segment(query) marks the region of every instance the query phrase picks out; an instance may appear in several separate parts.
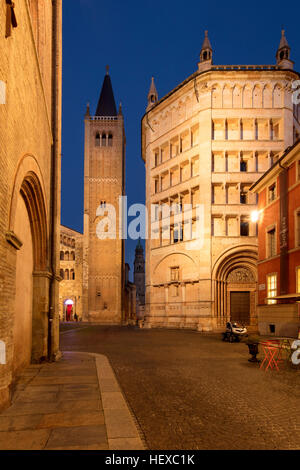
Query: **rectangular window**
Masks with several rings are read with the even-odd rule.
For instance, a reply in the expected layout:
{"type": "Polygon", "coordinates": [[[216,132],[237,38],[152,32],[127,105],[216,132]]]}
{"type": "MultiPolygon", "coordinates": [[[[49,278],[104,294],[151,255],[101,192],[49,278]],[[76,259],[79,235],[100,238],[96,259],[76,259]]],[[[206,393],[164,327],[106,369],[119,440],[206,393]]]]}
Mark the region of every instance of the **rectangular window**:
{"type": "Polygon", "coordinates": [[[300,247],[300,210],[298,213],[297,211],[296,218],[296,246],[300,247]]]}
{"type": "Polygon", "coordinates": [[[270,299],[273,297],[276,297],[277,293],[277,274],[269,274],[271,275],[267,275],[267,298],[268,296],[267,302],[270,306],[272,304],[276,304],[276,302],[278,301],[270,299]]]}
{"type": "Polygon", "coordinates": [[[297,163],[297,179],[300,180],[300,160],[298,160],[297,163]]]}
{"type": "Polygon", "coordinates": [[[158,153],[155,153],[155,166],[158,166],[159,162],[159,157],[158,153]]]}
{"type": "Polygon", "coordinates": [[[240,224],[240,236],[249,236],[249,223],[246,219],[242,218],[240,224]]]}
{"type": "Polygon", "coordinates": [[[173,236],[173,242],[176,243],[183,241],[183,230],[181,226],[180,228],[178,228],[174,229],[173,236]]]}
{"type": "Polygon", "coordinates": [[[275,200],[276,198],[276,184],[274,183],[273,185],[269,187],[268,192],[268,201],[269,203],[275,200]]]}
{"type": "Polygon", "coordinates": [[[300,267],[297,267],[296,272],[296,290],[297,288],[296,292],[299,293],[300,293],[300,267]]]}
{"type": "Polygon", "coordinates": [[[179,281],[179,267],[172,267],[171,270],[171,280],[172,282],[179,281]]]}
{"type": "Polygon", "coordinates": [[[267,234],[268,253],[268,257],[272,257],[276,255],[276,231],[274,227],[273,229],[269,230],[267,234]]]}
{"type": "Polygon", "coordinates": [[[247,193],[245,191],[241,191],[240,196],[240,203],[243,204],[247,204],[247,193]]]}
{"type": "Polygon", "coordinates": [[[243,160],[241,160],[240,165],[240,172],[247,172],[247,161],[243,160]]]}

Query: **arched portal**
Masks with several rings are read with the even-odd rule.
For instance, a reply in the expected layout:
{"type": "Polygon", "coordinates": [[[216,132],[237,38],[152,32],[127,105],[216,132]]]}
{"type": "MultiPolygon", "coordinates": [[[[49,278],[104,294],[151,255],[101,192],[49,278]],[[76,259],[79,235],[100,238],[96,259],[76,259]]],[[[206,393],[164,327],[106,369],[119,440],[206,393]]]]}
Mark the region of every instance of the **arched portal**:
{"type": "Polygon", "coordinates": [[[22,246],[17,254],[16,263],[16,284],[15,307],[15,313],[13,333],[14,354],[13,355],[13,370],[15,374],[24,366],[28,365],[31,359],[32,339],[32,314],[33,292],[33,246],[30,221],[25,203],[23,198],[20,193],[17,202],[15,231],[22,242],[22,246]]]}
{"type": "Polygon", "coordinates": [[[62,319],[60,319],[64,322],[73,321],[74,319],[74,315],[76,314],[77,302],[77,298],[74,296],[68,296],[70,297],[65,297],[63,300],[63,312],[62,319]]]}
{"type": "Polygon", "coordinates": [[[214,316],[217,325],[224,325],[228,320],[237,321],[249,326],[255,326],[257,322],[256,309],[257,266],[257,249],[252,246],[245,246],[231,249],[224,253],[219,258],[215,264],[213,272],[213,282],[214,290],[213,294],[214,302],[214,316]]]}
{"type": "Polygon", "coordinates": [[[11,204],[9,233],[14,234],[21,243],[16,252],[16,275],[15,279],[16,287],[14,310],[13,345],[13,369],[15,373],[32,361],[36,362],[47,356],[48,325],[49,273],[49,263],[46,208],[39,170],[32,157],[25,157],[19,167],[15,181],[11,204]],[[37,172],[27,169],[30,164],[36,167],[37,172]]]}

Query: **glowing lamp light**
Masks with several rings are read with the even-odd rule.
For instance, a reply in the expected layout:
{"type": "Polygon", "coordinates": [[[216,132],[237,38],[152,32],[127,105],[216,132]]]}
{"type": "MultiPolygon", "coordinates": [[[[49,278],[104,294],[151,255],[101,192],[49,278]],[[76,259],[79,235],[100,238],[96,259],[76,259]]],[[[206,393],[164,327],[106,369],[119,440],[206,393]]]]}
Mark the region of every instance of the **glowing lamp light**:
{"type": "Polygon", "coordinates": [[[251,220],[253,223],[257,223],[259,219],[259,211],[253,211],[251,214],[251,220]]]}
{"type": "Polygon", "coordinates": [[[73,305],[74,305],[74,302],[71,300],[67,300],[65,303],[66,306],[73,305]]]}

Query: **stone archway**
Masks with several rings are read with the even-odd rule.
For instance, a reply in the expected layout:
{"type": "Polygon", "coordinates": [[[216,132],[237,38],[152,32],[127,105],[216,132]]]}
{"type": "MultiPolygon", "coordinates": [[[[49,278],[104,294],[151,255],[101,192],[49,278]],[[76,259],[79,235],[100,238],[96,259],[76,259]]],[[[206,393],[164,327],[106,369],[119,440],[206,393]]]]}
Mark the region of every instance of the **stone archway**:
{"type": "Polygon", "coordinates": [[[32,341],[32,315],[33,293],[33,245],[30,221],[28,215],[26,206],[23,197],[19,193],[17,202],[16,213],[15,233],[17,233],[22,245],[17,253],[16,260],[16,289],[14,311],[13,342],[13,373],[15,374],[23,367],[29,364],[31,359],[32,341]]]}
{"type": "Polygon", "coordinates": [[[13,371],[16,372],[31,361],[38,362],[47,356],[48,336],[49,282],[51,276],[49,272],[49,260],[47,226],[47,220],[45,200],[40,178],[35,171],[27,170],[30,158],[32,164],[32,157],[25,157],[19,168],[16,176],[11,205],[10,222],[10,229],[7,235],[8,241],[17,240],[13,244],[16,249],[16,273],[15,282],[16,290],[14,306],[13,348],[13,371]]]}
{"type": "Polygon", "coordinates": [[[256,304],[257,272],[257,251],[256,247],[248,246],[243,247],[236,247],[224,253],[218,260],[215,265],[213,273],[213,281],[214,291],[213,293],[214,319],[216,326],[223,326],[228,320],[239,321],[246,325],[255,327],[257,325],[256,304]]]}

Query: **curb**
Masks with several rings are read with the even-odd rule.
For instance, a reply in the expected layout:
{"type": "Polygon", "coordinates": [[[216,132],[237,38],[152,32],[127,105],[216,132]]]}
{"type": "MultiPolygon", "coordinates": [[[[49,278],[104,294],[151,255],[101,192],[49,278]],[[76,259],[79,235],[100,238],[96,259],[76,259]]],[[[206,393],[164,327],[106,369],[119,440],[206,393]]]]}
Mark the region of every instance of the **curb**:
{"type": "Polygon", "coordinates": [[[96,353],[87,353],[95,358],[97,373],[103,408],[109,446],[109,450],[146,450],[145,441],[136,419],[129,406],[119,385],[114,372],[107,357],[96,353]]]}

